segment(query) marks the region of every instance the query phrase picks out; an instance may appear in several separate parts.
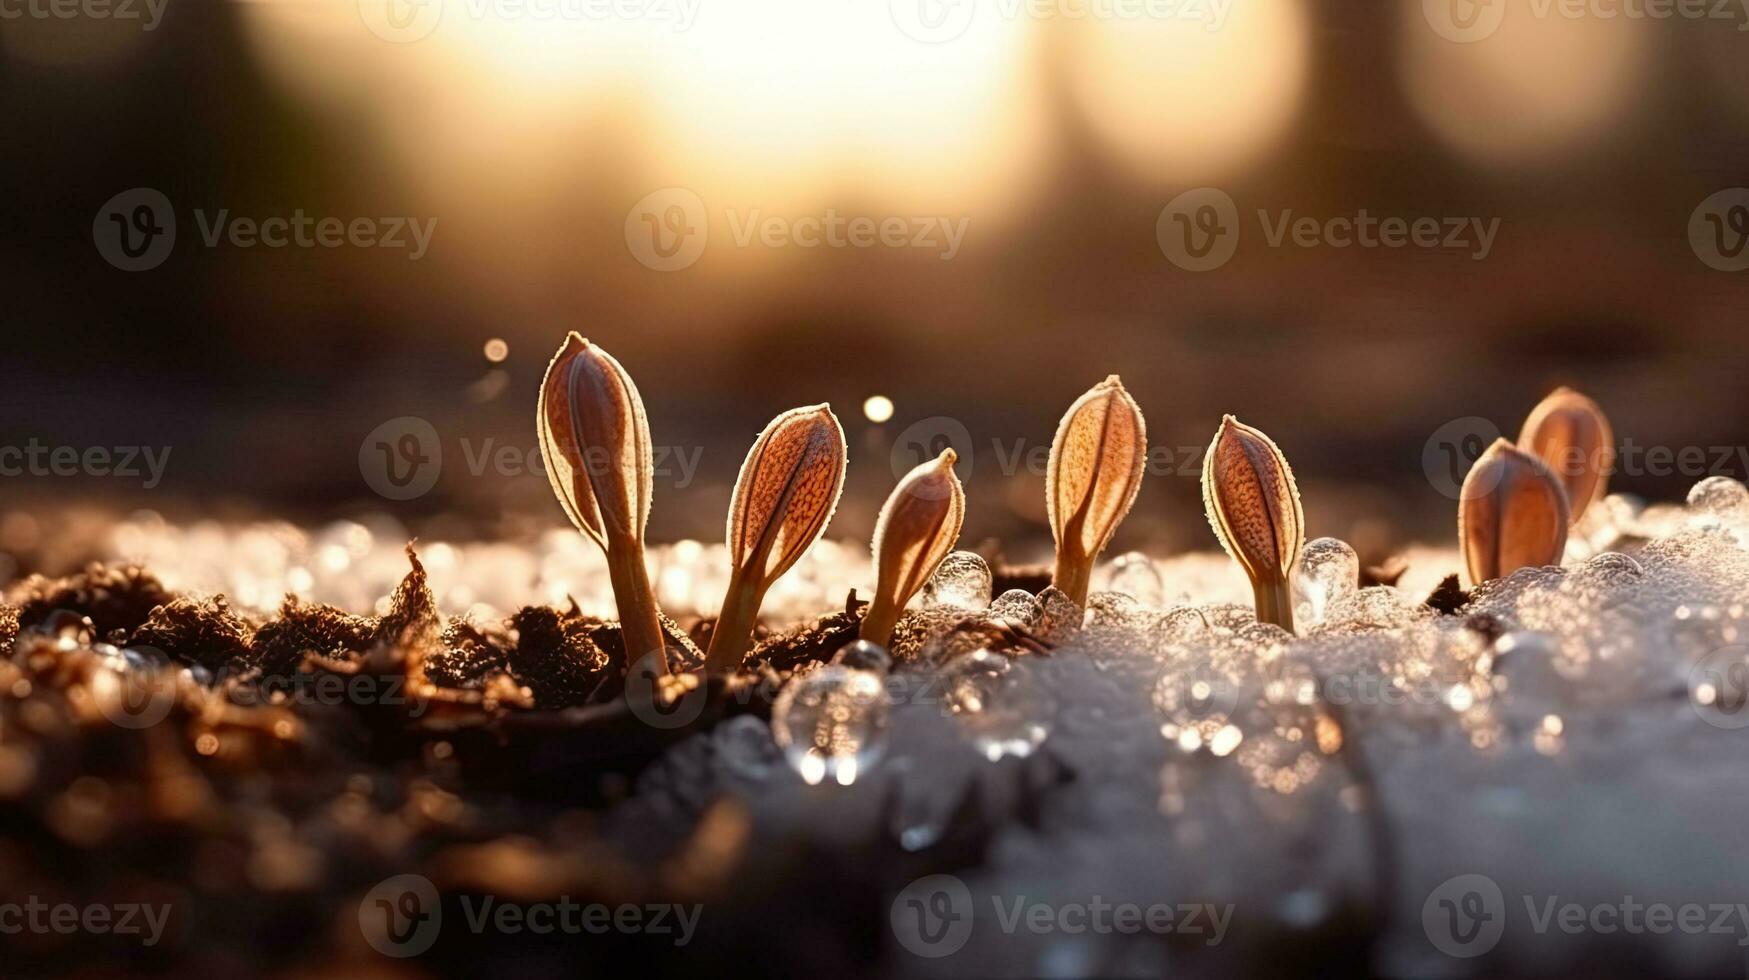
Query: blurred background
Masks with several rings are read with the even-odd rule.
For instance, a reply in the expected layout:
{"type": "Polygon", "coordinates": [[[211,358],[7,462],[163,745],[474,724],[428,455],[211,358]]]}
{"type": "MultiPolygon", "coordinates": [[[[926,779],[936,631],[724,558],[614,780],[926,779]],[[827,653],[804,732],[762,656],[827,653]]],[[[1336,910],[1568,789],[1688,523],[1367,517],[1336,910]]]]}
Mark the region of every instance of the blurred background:
{"type": "MultiPolygon", "coordinates": [[[[1716,195],[1749,184],[1749,10],[1706,4],[1705,16],[1630,16],[1614,3],[1567,5],[1515,0],[161,0],[68,3],[0,3],[6,254],[0,446],[168,448],[160,479],[23,471],[0,479],[0,551],[39,565],[59,514],[155,511],[171,519],[281,517],[304,524],[383,512],[425,537],[517,539],[564,523],[538,463],[532,416],[541,372],[568,329],[613,352],[638,382],[669,468],[657,481],[651,541],[719,540],[733,479],[758,429],[784,408],[829,400],[851,440],[850,482],[831,535],[866,538],[881,500],[922,445],[958,441],[971,505],[964,536],[1032,558],[1045,548],[1042,458],[1063,409],[1106,374],[1119,373],[1146,413],[1158,461],[1116,549],[1210,549],[1194,457],[1227,412],[1272,434],[1299,474],[1311,535],[1342,535],[1367,554],[1452,535],[1455,505],[1428,472],[1442,426],[1474,416],[1511,434],[1549,387],[1569,383],[1596,397],[1637,446],[1708,447],[1707,471],[1745,477],[1743,457],[1709,451],[1749,444],[1749,271],[1749,199],[1716,195]],[[1171,202],[1204,187],[1231,199],[1232,257],[1202,272],[1185,266],[1171,202]],[[1440,245],[1365,246],[1322,231],[1270,241],[1279,222],[1366,216],[1440,222],[1440,245]],[[365,220],[372,234],[331,244],[266,246],[231,222],[365,220]],[[112,231],[161,232],[163,213],[141,214],[137,188],[160,193],[176,224],[160,255],[117,256],[112,231]],[[424,493],[377,493],[385,467],[430,458],[429,444],[398,458],[408,433],[441,449],[424,493]],[[1444,243],[1446,224],[1498,228],[1490,242],[1444,243]]],[[[1622,473],[1611,488],[1679,499],[1697,473],[1622,473]]]]}

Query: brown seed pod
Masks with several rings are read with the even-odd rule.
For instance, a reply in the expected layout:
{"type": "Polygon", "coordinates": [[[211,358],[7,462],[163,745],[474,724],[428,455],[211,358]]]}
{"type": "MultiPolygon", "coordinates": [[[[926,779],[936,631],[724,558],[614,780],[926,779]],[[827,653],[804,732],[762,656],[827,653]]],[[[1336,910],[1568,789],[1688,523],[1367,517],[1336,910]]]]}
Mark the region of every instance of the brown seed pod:
{"type": "Polygon", "coordinates": [[[705,660],[707,671],[729,673],[740,666],[766,590],[820,537],[830,520],[842,492],[847,463],[847,446],[842,428],[828,404],[793,409],[775,418],[760,434],[744,462],[734,492],[727,525],[727,545],[732,565],[730,581],[705,660]]]}
{"type": "Polygon", "coordinates": [[[1140,488],[1146,464],[1146,430],[1142,412],[1114,374],[1084,393],[1063,416],[1053,440],[1047,473],[1047,510],[1057,550],[1052,584],[1078,604],[1086,605],[1093,565],[1132,506],[1140,488]]]}
{"type": "Polygon", "coordinates": [[[923,587],[952,549],[962,528],[965,506],[963,488],[953,469],[958,456],[952,448],[944,450],[936,460],[918,466],[901,479],[881,510],[871,545],[879,574],[874,596],[860,627],[860,638],[884,646],[890,645],[893,627],[910,599],[923,587]]]}
{"type": "Polygon", "coordinates": [[[1202,480],[1206,517],[1223,547],[1244,569],[1253,586],[1258,620],[1293,630],[1292,603],[1287,580],[1304,542],[1304,516],[1293,474],[1283,454],[1266,434],[1225,415],[1204,459],[1202,480]]]}
{"type": "Polygon", "coordinates": [[[1480,456],[1464,480],[1459,503],[1458,537],[1471,583],[1477,585],[1509,574],[1519,568],[1558,564],[1564,551],[1569,529],[1568,501],[1560,480],[1540,459],[1500,438],[1480,456]]]}
{"type": "Polygon", "coordinates": [[[1615,463],[1615,449],[1611,425],[1599,406],[1590,398],[1568,387],[1560,387],[1543,399],[1529,414],[1518,437],[1517,448],[1540,458],[1563,484],[1570,507],[1569,523],[1576,525],[1589,505],[1605,495],[1609,475],[1615,463]]]}
{"type": "Polygon", "coordinates": [[[648,657],[650,670],[667,672],[664,641],[644,561],[644,533],[650,510],[653,480],[651,439],[642,400],[632,379],[612,356],[572,331],[549,365],[540,392],[537,425],[542,456],[554,491],[572,524],[605,550],[629,665],[648,657]]]}

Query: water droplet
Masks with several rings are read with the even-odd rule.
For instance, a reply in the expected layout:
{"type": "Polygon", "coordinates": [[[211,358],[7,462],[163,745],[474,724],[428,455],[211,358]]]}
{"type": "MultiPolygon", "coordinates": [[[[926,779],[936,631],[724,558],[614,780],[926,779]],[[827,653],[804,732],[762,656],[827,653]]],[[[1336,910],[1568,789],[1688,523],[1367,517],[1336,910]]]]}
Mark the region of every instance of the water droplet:
{"type": "Polygon", "coordinates": [[[1749,488],[1739,481],[1725,476],[1711,476],[1695,484],[1688,494],[1687,503],[1693,522],[1700,525],[1734,527],[1749,524],[1749,488]]]}
{"type": "Polygon", "coordinates": [[[989,607],[990,618],[1005,618],[1019,622],[1029,627],[1037,627],[1043,616],[1043,608],[1031,594],[1019,589],[1011,589],[999,596],[989,607]]]}
{"type": "Polygon", "coordinates": [[[1296,588],[1306,600],[1308,617],[1314,622],[1322,621],[1333,607],[1358,590],[1359,560],[1354,550],[1347,543],[1335,538],[1323,537],[1308,542],[1302,550],[1295,580],[1296,588]]]}
{"type": "Polygon", "coordinates": [[[1048,586],[1038,595],[1037,604],[1043,611],[1037,628],[1041,636],[1058,641],[1062,641],[1081,628],[1084,618],[1084,613],[1081,607],[1055,586],[1048,586]]]}
{"type": "Polygon", "coordinates": [[[849,668],[881,674],[887,673],[892,665],[892,657],[886,648],[870,641],[860,639],[837,651],[832,660],[833,664],[840,664],[849,668]]]}
{"type": "Polygon", "coordinates": [[[975,553],[966,551],[954,551],[947,556],[923,588],[925,603],[952,605],[972,609],[982,609],[990,606],[993,587],[993,578],[990,568],[983,558],[975,553]]]}
{"type": "Polygon", "coordinates": [[[811,785],[829,781],[848,786],[879,761],[885,750],[890,706],[881,678],[874,674],[838,665],[830,665],[792,680],[780,693],[772,709],[771,732],[789,764],[811,785]]]}
{"type": "Polygon", "coordinates": [[[1129,552],[1118,557],[1111,564],[1107,582],[1107,589],[1128,594],[1143,605],[1158,608],[1164,603],[1164,584],[1161,574],[1148,556],[1140,552],[1129,552]]]}
{"type": "Polygon", "coordinates": [[[979,752],[992,762],[1006,756],[1027,757],[1049,734],[1055,707],[1052,697],[1008,657],[986,650],[977,650],[954,659],[943,668],[941,675],[945,712],[956,718],[979,752]]]}

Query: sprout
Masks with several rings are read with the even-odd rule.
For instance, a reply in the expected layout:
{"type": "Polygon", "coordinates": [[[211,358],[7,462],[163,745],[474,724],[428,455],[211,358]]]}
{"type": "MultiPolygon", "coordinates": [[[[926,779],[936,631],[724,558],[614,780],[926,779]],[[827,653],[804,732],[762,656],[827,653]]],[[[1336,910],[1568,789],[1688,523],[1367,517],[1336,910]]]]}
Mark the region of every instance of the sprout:
{"type": "Polygon", "coordinates": [[[1519,568],[1557,564],[1564,550],[1569,526],[1569,508],[1565,490],[1556,475],[1538,458],[1499,438],[1476,462],[1464,480],[1459,503],[1459,542],[1471,581],[1474,586],[1509,574],[1519,568]]]}
{"type": "Polygon", "coordinates": [[[653,473],[651,441],[643,404],[633,381],[613,356],[571,331],[549,365],[540,392],[537,425],[542,455],[553,489],[573,524],[605,551],[629,668],[646,660],[657,674],[667,673],[664,635],[644,560],[644,534],[651,505],[653,473]]]}
{"type": "Polygon", "coordinates": [[[1291,632],[1294,628],[1288,578],[1305,540],[1303,512],[1291,468],[1276,445],[1263,432],[1239,422],[1229,415],[1224,418],[1205,457],[1202,479],[1206,515],[1223,548],[1240,564],[1253,584],[1257,621],[1276,624],[1291,632]]]}
{"type": "Polygon", "coordinates": [[[902,478],[880,512],[872,545],[879,576],[873,599],[860,626],[860,638],[884,646],[889,645],[893,627],[908,602],[924,586],[954,546],[964,521],[965,503],[962,487],[952,468],[958,457],[953,449],[946,449],[933,461],[919,465],[902,478]]]}
{"type": "Polygon", "coordinates": [[[830,520],[842,492],[847,462],[847,445],[842,428],[827,404],[794,409],[779,415],[762,431],[744,462],[734,492],[727,525],[727,544],[732,566],[729,585],[712,635],[706,660],[707,672],[731,672],[740,667],[766,591],[819,538],[830,520]]]}
{"type": "Polygon", "coordinates": [[[1114,374],[1082,395],[1064,415],[1053,440],[1047,474],[1047,508],[1057,551],[1052,583],[1078,605],[1086,605],[1094,562],[1129,511],[1139,491],[1146,460],[1145,422],[1139,408],[1114,374]]]}
{"type": "Polygon", "coordinates": [[[1540,458],[1562,482],[1570,507],[1569,522],[1576,525],[1589,504],[1605,495],[1608,477],[1614,463],[1613,433],[1608,419],[1593,400],[1567,387],[1560,387],[1543,399],[1528,416],[1518,438],[1517,448],[1540,458]]]}

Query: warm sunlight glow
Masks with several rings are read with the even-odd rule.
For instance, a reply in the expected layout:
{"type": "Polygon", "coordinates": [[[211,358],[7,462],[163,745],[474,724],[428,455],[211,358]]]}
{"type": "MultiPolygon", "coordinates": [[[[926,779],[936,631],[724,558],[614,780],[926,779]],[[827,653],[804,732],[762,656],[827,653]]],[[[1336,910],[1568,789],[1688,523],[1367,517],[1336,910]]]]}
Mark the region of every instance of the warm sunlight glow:
{"type": "Polygon", "coordinates": [[[1481,39],[1460,43],[1433,31],[1416,3],[1406,7],[1403,21],[1404,83],[1413,108],[1443,141],[1478,161],[1501,166],[1549,160],[1579,145],[1591,146],[1615,124],[1646,83],[1648,23],[1641,19],[1533,15],[1534,5],[1510,5],[1496,30],[1481,39]]]}
{"type": "Polygon", "coordinates": [[[1310,35],[1306,12],[1300,0],[1266,0],[1225,5],[1186,5],[1179,9],[1202,16],[1089,20],[1074,23],[1076,46],[1072,69],[1077,97],[1101,136],[1144,177],[1160,181],[1213,178],[1253,160],[1287,129],[1308,80],[1310,35]]]}

